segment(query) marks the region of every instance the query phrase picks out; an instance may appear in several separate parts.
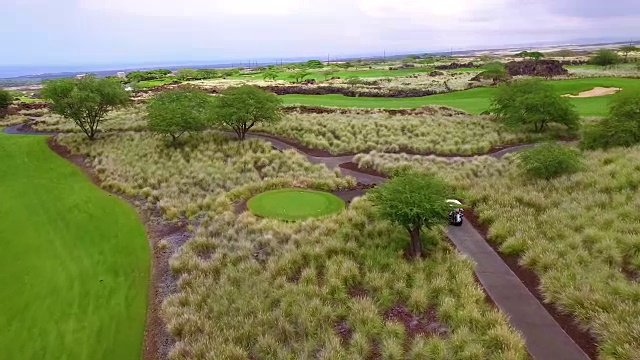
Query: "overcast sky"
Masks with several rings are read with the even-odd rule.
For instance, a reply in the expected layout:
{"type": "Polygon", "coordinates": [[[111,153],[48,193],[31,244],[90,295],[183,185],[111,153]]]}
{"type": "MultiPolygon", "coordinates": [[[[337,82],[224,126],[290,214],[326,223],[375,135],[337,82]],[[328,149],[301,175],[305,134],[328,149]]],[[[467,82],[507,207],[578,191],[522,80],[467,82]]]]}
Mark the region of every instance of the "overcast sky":
{"type": "Polygon", "coordinates": [[[0,19],[0,36],[3,40],[0,65],[91,64],[225,60],[242,60],[281,57],[354,54],[391,52],[479,48],[508,44],[539,42],[563,42],[574,39],[603,38],[640,41],[640,0],[331,0],[1,0],[3,13],[0,19]]]}

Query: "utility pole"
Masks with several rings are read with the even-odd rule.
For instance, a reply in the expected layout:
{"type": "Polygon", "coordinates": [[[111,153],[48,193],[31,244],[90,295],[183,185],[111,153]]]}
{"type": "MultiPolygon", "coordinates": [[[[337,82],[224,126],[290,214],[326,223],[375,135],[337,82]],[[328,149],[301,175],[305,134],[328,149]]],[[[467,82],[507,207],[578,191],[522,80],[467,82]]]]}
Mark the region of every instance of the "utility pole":
{"type": "Polygon", "coordinates": [[[328,54],[327,57],[327,65],[330,65],[330,54],[328,54]]]}
{"type": "Polygon", "coordinates": [[[383,61],[386,61],[386,50],[384,50],[383,53],[383,61]]]}

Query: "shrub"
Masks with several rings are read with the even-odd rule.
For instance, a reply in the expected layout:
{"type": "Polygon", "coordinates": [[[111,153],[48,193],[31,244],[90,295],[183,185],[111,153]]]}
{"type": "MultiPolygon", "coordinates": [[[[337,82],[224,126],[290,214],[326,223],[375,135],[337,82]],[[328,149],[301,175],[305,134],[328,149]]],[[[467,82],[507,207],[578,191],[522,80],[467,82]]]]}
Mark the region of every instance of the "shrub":
{"type": "Polygon", "coordinates": [[[237,135],[239,140],[244,140],[246,134],[256,123],[273,123],[279,121],[282,116],[281,110],[282,102],[275,94],[264,91],[256,87],[247,85],[229,88],[222,92],[215,102],[214,120],[218,123],[232,129],[237,135]]]}
{"type": "Polygon", "coordinates": [[[590,64],[601,66],[609,66],[617,64],[623,62],[619,55],[615,52],[610,50],[599,50],[589,61],[590,64]]]}
{"type": "Polygon", "coordinates": [[[300,70],[296,71],[290,75],[290,78],[296,82],[301,82],[306,77],[310,75],[311,73],[303,69],[304,70],[300,70]]]}
{"type": "Polygon", "coordinates": [[[85,134],[89,140],[93,140],[101,123],[109,111],[128,104],[130,99],[128,93],[119,82],[108,79],[99,79],[94,76],[87,76],[80,79],[66,78],[46,81],[41,92],[43,98],[51,101],[51,111],[66,118],[71,119],[85,134]]]}
{"type": "Polygon", "coordinates": [[[570,129],[578,128],[579,116],[568,98],[560,96],[550,85],[537,80],[524,80],[502,85],[492,101],[491,112],[508,125],[515,127],[528,127],[533,126],[534,131],[544,131],[550,123],[556,123],[564,125],[570,129]]]}
{"type": "Polygon", "coordinates": [[[500,62],[494,62],[484,65],[483,67],[485,70],[477,76],[486,79],[491,79],[495,85],[498,81],[502,81],[507,79],[507,72],[506,68],[504,64],[500,62]]]}
{"type": "Polygon", "coordinates": [[[615,98],[611,105],[608,117],[599,123],[589,126],[582,132],[581,147],[586,149],[605,148],[620,146],[631,146],[640,143],[640,92],[620,92],[615,98]]]}
{"type": "Polygon", "coordinates": [[[11,103],[13,98],[10,92],[6,90],[2,89],[0,89],[0,110],[3,110],[7,108],[11,103]]]}
{"type": "Polygon", "coordinates": [[[525,151],[518,155],[519,162],[518,163],[522,171],[530,177],[548,180],[566,174],[574,173],[580,170],[584,167],[583,157],[579,152],[574,149],[555,143],[546,143],[525,151]]]}
{"type": "Polygon", "coordinates": [[[150,101],[147,107],[148,128],[152,131],[162,134],[170,136],[172,143],[175,144],[178,138],[186,132],[202,131],[207,127],[213,115],[213,98],[201,90],[189,89],[177,89],[160,93],[150,101]]]}

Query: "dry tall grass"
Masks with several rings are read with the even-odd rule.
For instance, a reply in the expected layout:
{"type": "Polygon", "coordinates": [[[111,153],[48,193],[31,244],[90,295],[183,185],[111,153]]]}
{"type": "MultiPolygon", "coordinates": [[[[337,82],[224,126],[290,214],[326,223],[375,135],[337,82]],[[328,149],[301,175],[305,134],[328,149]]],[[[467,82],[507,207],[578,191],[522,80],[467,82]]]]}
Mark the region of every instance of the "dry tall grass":
{"type": "Polygon", "coordinates": [[[431,152],[442,154],[467,154],[482,153],[497,145],[531,141],[542,136],[538,134],[516,133],[512,132],[487,117],[457,116],[450,117],[438,115],[430,116],[390,116],[386,114],[295,114],[287,115],[285,120],[279,123],[259,126],[255,130],[281,135],[298,141],[310,147],[326,149],[334,153],[363,152],[372,150],[394,152],[407,149],[425,153],[431,152]]]}
{"type": "Polygon", "coordinates": [[[523,265],[536,271],[541,277],[541,289],[546,299],[574,316],[600,339],[600,359],[640,359],[640,241],[638,237],[640,229],[640,147],[601,152],[587,152],[586,171],[549,181],[535,181],[525,180],[514,165],[514,157],[499,160],[483,157],[475,161],[448,163],[441,159],[412,158],[386,154],[371,154],[357,158],[361,165],[387,171],[400,166],[414,166],[423,170],[437,172],[465,190],[482,220],[490,224],[490,240],[499,243],[504,253],[521,255],[523,265]]]}
{"type": "Polygon", "coordinates": [[[190,217],[202,211],[211,210],[221,204],[217,202],[219,197],[243,185],[254,184],[254,192],[264,188],[278,188],[288,186],[304,186],[321,189],[345,188],[354,184],[355,180],[339,177],[335,171],[330,171],[323,165],[311,165],[303,156],[293,151],[278,152],[272,149],[269,144],[257,140],[238,142],[218,134],[206,133],[191,137],[186,145],[178,148],[169,147],[162,138],[146,132],[105,134],[92,142],[87,141],[79,134],[60,135],[57,141],[71,148],[73,152],[86,155],[93,159],[92,165],[104,187],[127,195],[146,199],[148,206],[158,206],[169,220],[184,215],[190,217]]]}
{"type": "Polygon", "coordinates": [[[427,260],[412,262],[405,261],[402,255],[407,243],[405,231],[375,218],[370,204],[365,200],[359,200],[343,213],[332,218],[287,224],[271,220],[260,220],[246,213],[238,217],[230,212],[205,220],[193,240],[189,241],[171,263],[173,269],[180,277],[179,292],[164,303],[164,315],[178,341],[171,354],[173,360],[201,359],[364,359],[378,351],[383,359],[527,359],[522,339],[507,324],[506,318],[486,303],[483,293],[473,279],[472,264],[465,260],[441,240],[442,234],[436,232],[425,235],[425,242],[429,243],[430,256],[427,260]],[[405,306],[420,324],[431,308],[438,316],[429,325],[432,333],[413,336],[406,325],[389,315],[388,310],[405,306]]]}
{"type": "Polygon", "coordinates": [[[202,220],[193,222],[195,234],[171,259],[171,268],[179,278],[177,291],[164,302],[163,315],[177,341],[170,354],[172,360],[223,359],[363,359],[375,354],[384,359],[527,359],[523,339],[509,326],[506,317],[488,304],[473,276],[473,265],[452,250],[439,230],[424,235],[425,246],[430,254],[428,259],[410,262],[402,255],[408,244],[406,231],[376,218],[371,205],[366,199],[355,200],[343,213],[327,218],[288,223],[258,218],[248,213],[237,216],[230,204],[271,186],[296,185],[323,188],[341,188],[353,181],[340,178],[323,166],[312,165],[295,152],[278,153],[261,141],[237,142],[212,134],[195,137],[182,148],[167,148],[161,140],[143,133],[106,134],[90,144],[79,134],[64,135],[58,140],[78,152],[88,155],[104,186],[131,195],[145,196],[151,204],[159,204],[169,217],[181,214],[206,214],[202,220]]]}
{"type": "MultiPolygon", "coordinates": [[[[140,131],[147,128],[147,122],[145,118],[145,108],[140,104],[129,107],[112,111],[107,114],[103,123],[99,126],[99,131],[140,131]]],[[[53,132],[80,132],[81,130],[76,126],[72,120],[63,118],[62,116],[54,114],[50,112],[45,112],[44,116],[37,118],[34,126],[35,130],[53,132]]]]}

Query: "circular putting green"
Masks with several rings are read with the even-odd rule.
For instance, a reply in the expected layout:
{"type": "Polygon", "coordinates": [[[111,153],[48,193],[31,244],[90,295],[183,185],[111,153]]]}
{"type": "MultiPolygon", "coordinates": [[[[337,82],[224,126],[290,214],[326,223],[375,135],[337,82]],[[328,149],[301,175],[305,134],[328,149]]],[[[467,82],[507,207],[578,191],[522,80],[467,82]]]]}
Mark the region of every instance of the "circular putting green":
{"type": "Polygon", "coordinates": [[[291,221],[323,216],[340,212],[345,208],[345,202],[341,199],[331,193],[300,189],[282,189],[264,192],[257,195],[250,199],[247,204],[248,209],[255,215],[268,218],[291,221]]]}

